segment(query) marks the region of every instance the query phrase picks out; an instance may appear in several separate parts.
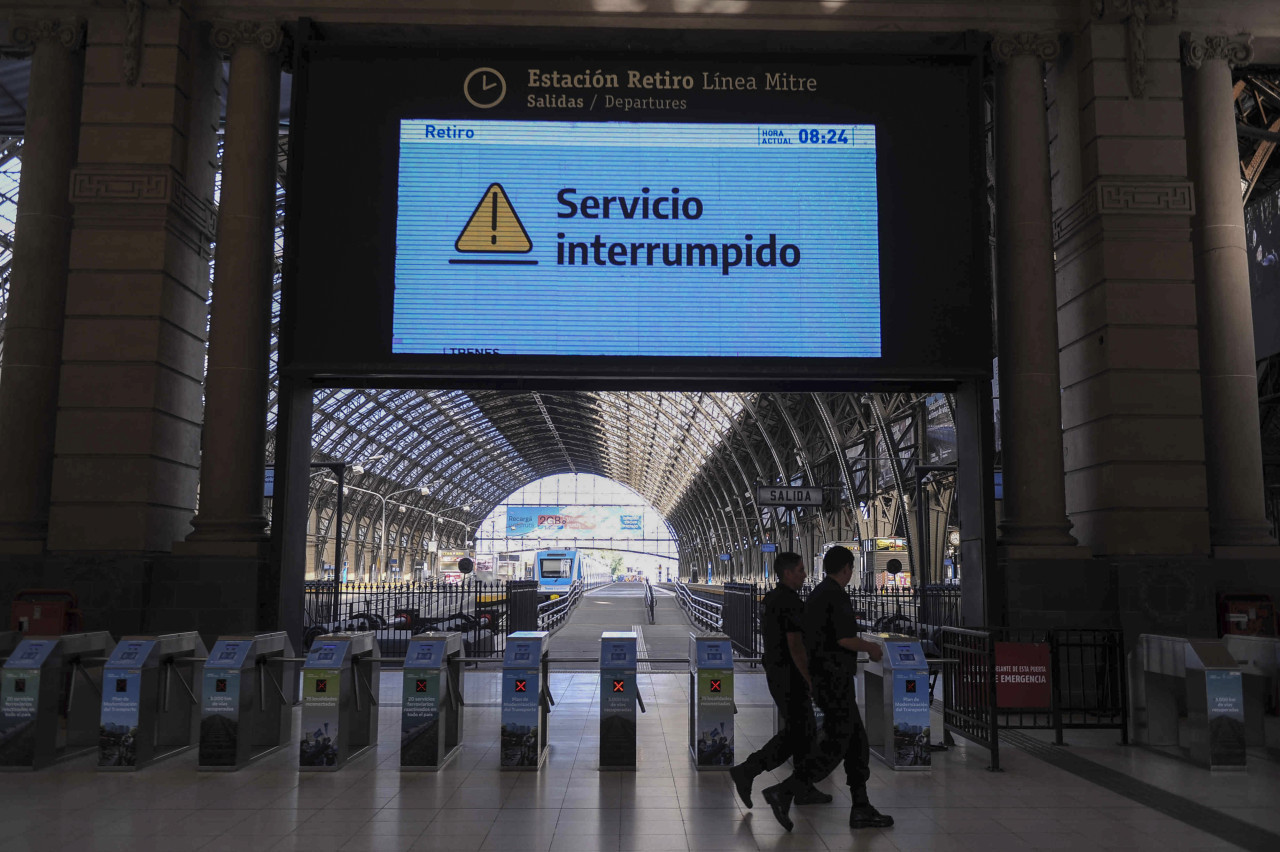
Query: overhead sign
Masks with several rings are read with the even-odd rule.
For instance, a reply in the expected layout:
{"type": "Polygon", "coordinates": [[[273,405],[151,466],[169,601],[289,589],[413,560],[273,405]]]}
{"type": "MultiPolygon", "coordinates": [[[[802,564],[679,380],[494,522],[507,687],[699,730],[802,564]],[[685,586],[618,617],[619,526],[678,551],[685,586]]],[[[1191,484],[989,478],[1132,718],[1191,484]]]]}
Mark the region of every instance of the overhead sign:
{"type": "Polygon", "coordinates": [[[392,353],[437,354],[823,357],[877,358],[881,355],[880,266],[876,127],[868,124],[749,124],[415,118],[401,120],[392,353]],[[842,334],[825,334],[832,316],[841,316],[842,334]],[[554,305],[555,323],[535,320],[554,305]],[[784,287],[789,298],[773,298],[784,287]]]}
{"type": "Polygon", "coordinates": [[[507,506],[505,512],[505,523],[501,526],[503,538],[519,538],[577,540],[592,538],[613,539],[643,539],[645,527],[643,507],[634,506],[578,506],[507,506]]]}
{"type": "Polygon", "coordinates": [[[524,30],[488,34],[481,41],[433,31],[393,55],[371,55],[365,45],[333,39],[301,45],[298,143],[308,154],[291,173],[279,354],[281,373],[348,378],[441,375],[476,389],[497,376],[561,378],[577,385],[639,375],[659,384],[745,371],[769,384],[804,379],[861,382],[991,376],[991,284],[979,271],[987,241],[982,169],[981,58],[978,40],[888,35],[873,50],[852,49],[842,33],[653,32],[638,42],[628,30],[598,29],[530,41],[524,30]],[[912,108],[919,91],[931,92],[931,110],[912,108]]]}
{"type": "Polygon", "coordinates": [[[757,494],[756,501],[758,506],[772,506],[789,507],[804,506],[821,507],[823,503],[823,487],[769,486],[757,486],[757,494]]]}

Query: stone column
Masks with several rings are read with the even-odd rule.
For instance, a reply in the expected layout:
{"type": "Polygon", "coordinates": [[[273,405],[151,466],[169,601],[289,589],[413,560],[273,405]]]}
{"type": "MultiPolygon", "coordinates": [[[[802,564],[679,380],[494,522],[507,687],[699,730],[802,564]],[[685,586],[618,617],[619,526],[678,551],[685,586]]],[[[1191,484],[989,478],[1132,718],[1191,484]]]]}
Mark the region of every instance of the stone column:
{"type": "Polygon", "coordinates": [[[4,361],[0,384],[0,552],[42,552],[46,540],[67,283],[72,207],[69,201],[71,172],[76,162],[83,66],[83,19],[50,17],[15,21],[11,33],[16,45],[32,48],[29,97],[4,344],[4,361]]]}
{"type": "Polygon", "coordinates": [[[1199,343],[1211,543],[1216,548],[1274,545],[1265,517],[1261,446],[1248,264],[1242,202],[1231,67],[1251,61],[1250,37],[1186,34],[1182,43],[1183,61],[1192,70],[1186,74],[1189,160],[1197,201],[1193,225],[1199,343]]]}
{"type": "Polygon", "coordinates": [[[1070,547],[1076,544],[1066,514],[1063,467],[1058,343],[1043,62],[1057,56],[1059,47],[1055,37],[1034,33],[996,34],[991,47],[996,64],[997,296],[1005,519],[1001,527],[1004,546],[1070,547]]]}
{"type": "Polygon", "coordinates": [[[216,48],[231,53],[221,195],[219,209],[202,439],[199,510],[182,552],[227,555],[264,555],[267,538],[263,494],[275,206],[276,162],[278,138],[281,29],[276,24],[251,22],[218,22],[211,33],[216,48]]]}

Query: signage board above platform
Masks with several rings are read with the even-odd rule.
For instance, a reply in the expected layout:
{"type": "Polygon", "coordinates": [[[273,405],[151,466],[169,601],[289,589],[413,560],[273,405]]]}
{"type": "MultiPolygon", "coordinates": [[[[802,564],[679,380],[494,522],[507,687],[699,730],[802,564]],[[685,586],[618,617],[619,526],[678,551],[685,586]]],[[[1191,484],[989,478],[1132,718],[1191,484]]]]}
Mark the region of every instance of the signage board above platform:
{"type": "Polygon", "coordinates": [[[823,488],[819,486],[815,487],[795,486],[757,486],[756,504],[760,506],[769,507],[821,507],[823,503],[823,488]]]}

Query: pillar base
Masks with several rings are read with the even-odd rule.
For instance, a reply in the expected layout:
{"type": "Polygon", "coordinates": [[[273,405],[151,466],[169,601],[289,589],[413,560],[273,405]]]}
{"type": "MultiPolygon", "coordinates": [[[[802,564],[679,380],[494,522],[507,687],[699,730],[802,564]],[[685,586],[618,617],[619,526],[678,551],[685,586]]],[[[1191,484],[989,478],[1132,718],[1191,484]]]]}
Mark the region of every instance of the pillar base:
{"type": "Polygon", "coordinates": [[[207,557],[228,557],[250,559],[266,559],[269,552],[269,539],[190,538],[184,541],[174,542],[173,555],[178,556],[207,557]]]}
{"type": "Polygon", "coordinates": [[[192,521],[193,530],[185,540],[173,543],[173,554],[185,556],[220,556],[264,559],[268,556],[270,539],[266,532],[266,519],[261,517],[226,520],[202,518],[198,515],[192,521]]]}
{"type": "Polygon", "coordinates": [[[1280,546],[1272,544],[1270,545],[1248,546],[1227,545],[1223,546],[1216,546],[1212,548],[1212,555],[1214,559],[1232,560],[1247,559],[1256,559],[1280,561],[1280,546]]]}
{"type": "Polygon", "coordinates": [[[39,555],[45,551],[46,538],[44,534],[37,535],[31,530],[15,525],[0,525],[0,554],[25,555],[39,555]]]}
{"type": "Polygon", "coordinates": [[[1008,544],[1000,541],[997,545],[997,552],[998,558],[1014,560],[1052,560],[1075,559],[1088,559],[1092,557],[1092,553],[1087,547],[1080,545],[1032,545],[1008,544]]]}
{"type": "Polygon", "coordinates": [[[1276,548],[1278,543],[1270,534],[1270,526],[1264,521],[1244,522],[1219,525],[1214,525],[1211,520],[1210,529],[1210,537],[1215,552],[1221,549],[1250,548],[1276,548]]]}
{"type": "Polygon", "coordinates": [[[1025,524],[1007,517],[999,526],[997,546],[1011,547],[1054,548],[1060,547],[1073,548],[1078,546],[1078,540],[1069,533],[1072,525],[1064,519],[1061,523],[1047,524],[1025,524]]]}

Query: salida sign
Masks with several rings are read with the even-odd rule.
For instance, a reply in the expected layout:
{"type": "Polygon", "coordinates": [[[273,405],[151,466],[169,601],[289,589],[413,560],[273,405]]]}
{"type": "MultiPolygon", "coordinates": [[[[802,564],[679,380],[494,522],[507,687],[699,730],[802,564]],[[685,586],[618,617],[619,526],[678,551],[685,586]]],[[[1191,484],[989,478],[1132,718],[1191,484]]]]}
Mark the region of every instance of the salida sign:
{"type": "Polygon", "coordinates": [[[997,706],[1001,708],[1050,709],[1052,701],[1050,675],[1050,649],[1047,643],[1023,643],[995,642],[995,662],[997,706]]]}

